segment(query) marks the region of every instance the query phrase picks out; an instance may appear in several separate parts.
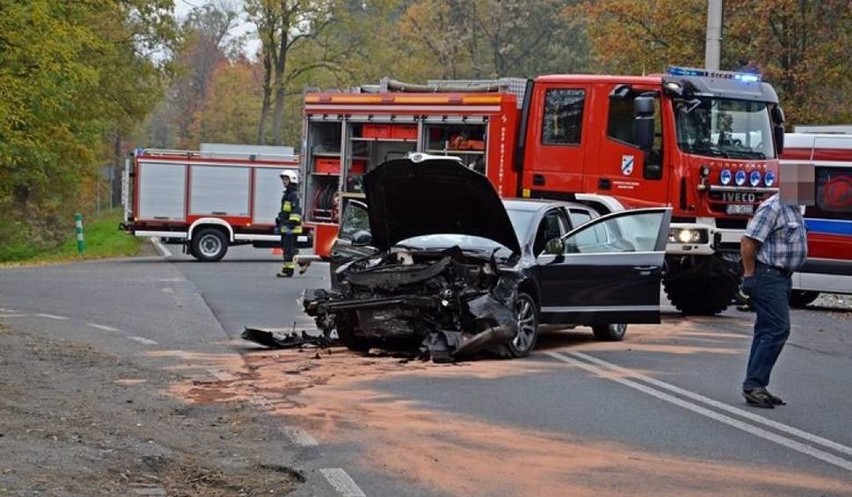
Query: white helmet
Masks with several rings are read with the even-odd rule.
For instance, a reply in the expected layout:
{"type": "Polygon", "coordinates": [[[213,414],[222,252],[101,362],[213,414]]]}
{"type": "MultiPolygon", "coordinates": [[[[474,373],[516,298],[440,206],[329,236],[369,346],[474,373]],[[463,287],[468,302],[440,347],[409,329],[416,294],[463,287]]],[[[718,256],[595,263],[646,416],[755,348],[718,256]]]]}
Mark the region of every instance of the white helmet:
{"type": "Polygon", "coordinates": [[[285,177],[289,179],[290,183],[295,184],[299,184],[299,176],[297,171],[291,170],[285,170],[280,173],[280,178],[285,178],[285,177]]]}

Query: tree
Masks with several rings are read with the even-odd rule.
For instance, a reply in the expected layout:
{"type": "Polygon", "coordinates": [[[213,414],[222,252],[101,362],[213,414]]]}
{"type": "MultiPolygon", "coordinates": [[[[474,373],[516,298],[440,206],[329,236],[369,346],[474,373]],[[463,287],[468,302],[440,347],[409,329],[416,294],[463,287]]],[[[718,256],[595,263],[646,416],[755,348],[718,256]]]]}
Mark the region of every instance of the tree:
{"type": "MultiPolygon", "coordinates": [[[[264,71],[262,108],[257,136],[257,144],[265,142],[266,126],[271,109],[272,115],[272,142],[276,145],[283,144],[283,131],[285,100],[289,81],[297,74],[304,71],[304,68],[292,68],[288,66],[291,54],[304,43],[317,37],[333,20],[331,13],[334,3],[328,0],[246,0],[245,8],[250,20],[256,25],[261,42],[261,58],[264,71]]],[[[321,60],[312,62],[313,66],[323,64],[321,60]]]]}
{"type": "MultiPolygon", "coordinates": [[[[721,69],[757,69],[774,86],[791,124],[820,123],[845,123],[852,120],[852,108],[848,100],[852,84],[852,70],[847,62],[852,39],[852,15],[848,0],[729,0],[724,3],[721,69]]],[[[636,73],[657,72],[670,64],[703,67],[706,20],[706,2],[702,0],[637,2],[629,0],[588,1],[573,12],[585,16],[597,71],[618,73],[636,73]]]]}
{"type": "Polygon", "coordinates": [[[125,129],[143,117],[159,95],[159,83],[166,69],[148,58],[151,52],[160,48],[169,35],[168,2],[143,0],[68,2],[57,0],[0,0],[0,162],[0,231],[0,246],[24,239],[36,246],[49,246],[57,241],[75,209],[83,207],[80,196],[95,179],[103,158],[109,156],[104,145],[117,130],[125,129]]]}
{"type": "Polygon", "coordinates": [[[852,11],[848,0],[729,0],[726,4],[725,42],[724,53],[732,68],[748,65],[756,66],[775,87],[787,114],[789,124],[844,124],[852,122],[852,107],[848,98],[852,93],[852,67],[848,64],[852,42],[852,11]],[[756,30],[754,19],[766,20],[756,30]]]}

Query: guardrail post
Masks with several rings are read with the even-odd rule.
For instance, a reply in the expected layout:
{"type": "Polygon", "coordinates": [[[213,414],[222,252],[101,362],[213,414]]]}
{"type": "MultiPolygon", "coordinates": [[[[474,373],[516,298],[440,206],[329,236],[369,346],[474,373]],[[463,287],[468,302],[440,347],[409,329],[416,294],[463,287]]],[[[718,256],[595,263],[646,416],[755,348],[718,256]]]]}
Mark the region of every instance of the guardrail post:
{"type": "Polygon", "coordinates": [[[78,253],[81,254],[84,252],[85,248],[84,238],[83,231],[83,217],[81,213],[75,213],[75,227],[78,253]]]}

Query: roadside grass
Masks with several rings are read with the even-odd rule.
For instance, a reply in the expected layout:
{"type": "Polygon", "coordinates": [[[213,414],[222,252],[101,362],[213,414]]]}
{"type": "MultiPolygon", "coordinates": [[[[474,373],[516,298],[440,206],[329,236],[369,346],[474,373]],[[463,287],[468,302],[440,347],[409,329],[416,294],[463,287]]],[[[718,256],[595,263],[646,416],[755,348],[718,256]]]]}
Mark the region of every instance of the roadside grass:
{"type": "Polygon", "coordinates": [[[128,234],[118,229],[119,224],[122,220],[123,210],[119,208],[101,212],[101,214],[83,218],[84,250],[81,255],[78,251],[76,237],[73,225],[65,242],[54,250],[44,251],[37,250],[23,242],[13,246],[6,246],[4,252],[0,254],[0,266],[21,265],[34,265],[73,261],[132,256],[142,254],[145,240],[128,234]]]}

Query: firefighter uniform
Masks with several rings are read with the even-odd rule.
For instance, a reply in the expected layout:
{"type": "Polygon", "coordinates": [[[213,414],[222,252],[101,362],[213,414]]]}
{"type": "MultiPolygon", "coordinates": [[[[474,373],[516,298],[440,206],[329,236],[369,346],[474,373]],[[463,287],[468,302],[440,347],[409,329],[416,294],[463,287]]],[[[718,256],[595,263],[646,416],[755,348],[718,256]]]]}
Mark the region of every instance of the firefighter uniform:
{"type": "Polygon", "coordinates": [[[293,259],[297,252],[296,245],[296,239],[302,232],[302,213],[298,191],[298,183],[292,180],[296,178],[295,174],[289,175],[282,173],[281,177],[287,179],[281,201],[281,207],[276,221],[280,234],[280,245],[283,252],[284,263],[281,270],[276,276],[283,277],[293,277],[295,266],[293,259]]]}

